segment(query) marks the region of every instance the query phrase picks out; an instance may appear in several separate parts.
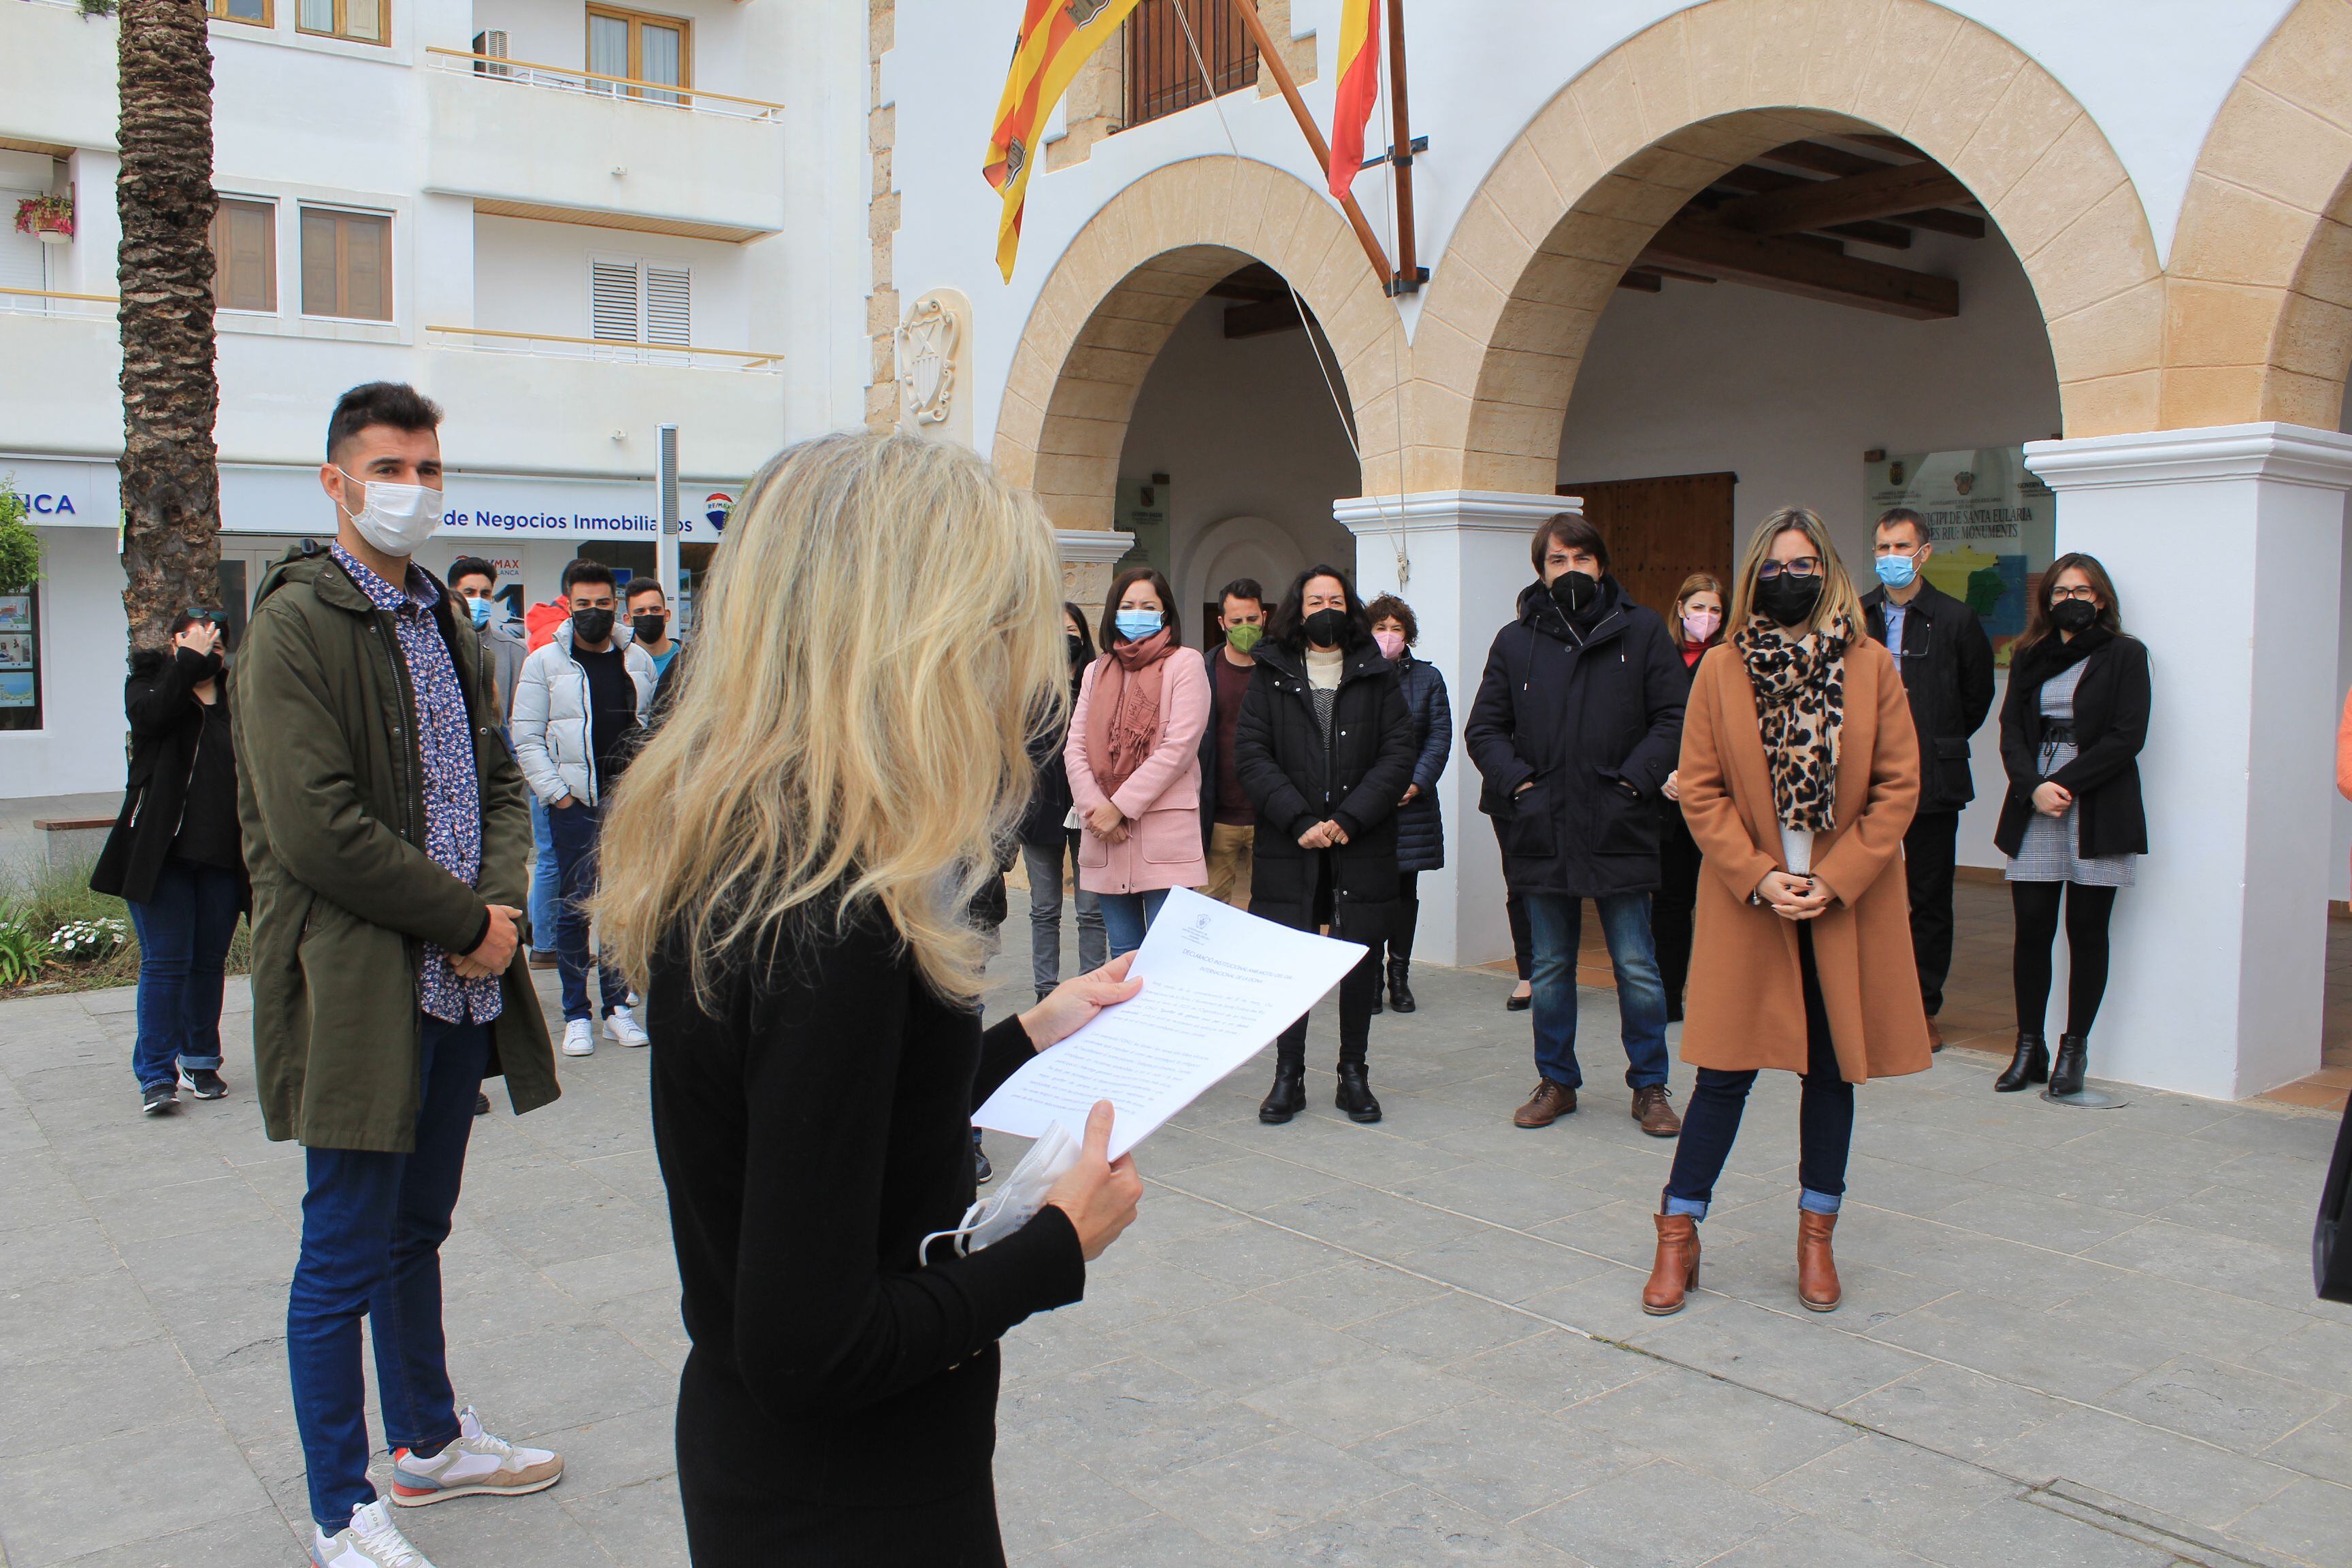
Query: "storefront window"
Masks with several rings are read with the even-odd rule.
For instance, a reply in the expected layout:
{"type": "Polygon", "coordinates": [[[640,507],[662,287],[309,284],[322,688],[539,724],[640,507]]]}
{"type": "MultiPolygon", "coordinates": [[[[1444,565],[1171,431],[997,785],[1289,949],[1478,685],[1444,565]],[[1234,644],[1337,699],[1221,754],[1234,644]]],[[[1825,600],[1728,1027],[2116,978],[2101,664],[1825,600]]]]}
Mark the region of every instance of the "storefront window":
{"type": "Polygon", "coordinates": [[[43,727],[38,641],[40,633],[37,594],[31,591],[0,595],[0,731],[38,730],[43,727]]]}

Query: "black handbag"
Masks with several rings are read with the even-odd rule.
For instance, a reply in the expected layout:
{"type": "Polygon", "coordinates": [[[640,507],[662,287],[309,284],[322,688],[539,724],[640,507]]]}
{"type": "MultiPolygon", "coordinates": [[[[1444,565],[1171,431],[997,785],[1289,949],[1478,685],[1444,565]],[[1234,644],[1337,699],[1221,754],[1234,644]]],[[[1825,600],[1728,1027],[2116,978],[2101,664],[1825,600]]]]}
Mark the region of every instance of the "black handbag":
{"type": "Polygon", "coordinates": [[[2347,1206],[2352,1206],[2352,1105],[2347,1105],[2323,1188],[2313,1238],[2313,1263],[2315,1293],[2323,1300],[2352,1305],[2352,1226],[2347,1226],[2347,1206]]]}

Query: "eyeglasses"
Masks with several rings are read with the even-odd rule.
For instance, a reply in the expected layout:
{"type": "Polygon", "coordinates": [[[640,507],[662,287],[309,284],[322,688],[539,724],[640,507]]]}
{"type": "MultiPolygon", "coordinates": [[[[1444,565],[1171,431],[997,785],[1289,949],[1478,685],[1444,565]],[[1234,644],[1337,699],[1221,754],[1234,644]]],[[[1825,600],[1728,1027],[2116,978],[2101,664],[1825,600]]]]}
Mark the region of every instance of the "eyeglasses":
{"type": "Polygon", "coordinates": [[[1811,578],[1821,574],[1822,563],[1819,557],[1804,556],[1786,562],[1765,561],[1759,567],[1759,575],[1761,580],[1769,581],[1784,574],[1801,579],[1811,578]]]}
{"type": "Polygon", "coordinates": [[[2053,604],[2070,600],[2084,602],[2096,602],[2097,591],[2088,584],[2072,586],[2053,586],[2050,591],[2050,599],[2053,604]]]}

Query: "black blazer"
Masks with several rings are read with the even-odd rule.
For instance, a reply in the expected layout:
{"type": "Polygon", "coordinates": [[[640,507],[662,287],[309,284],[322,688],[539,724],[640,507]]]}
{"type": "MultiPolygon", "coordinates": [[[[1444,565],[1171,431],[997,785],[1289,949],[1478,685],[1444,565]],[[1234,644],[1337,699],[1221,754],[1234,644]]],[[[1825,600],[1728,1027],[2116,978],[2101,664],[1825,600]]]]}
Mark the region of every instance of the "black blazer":
{"type": "MultiPolygon", "coordinates": [[[[124,801],[90,877],[91,889],[142,903],[152,898],[156,878],[177,837],[199,739],[205,731],[205,710],[193,688],[213,678],[223,719],[226,718],[227,687],[221,660],[176,647],[162,650],[142,649],[132,655],[125,689],[125,712],[131,728],[131,746],[124,801]]],[[[233,843],[239,834],[234,820],[220,825],[233,843]]]]}
{"type": "MultiPolygon", "coordinates": [[[[1924,583],[1905,615],[1903,648],[1895,651],[1919,742],[1921,760],[1920,814],[1957,812],[1975,798],[1969,742],[1991,710],[1995,685],[1994,653],[1979,619],[1969,605],[1924,583]]],[[[1886,590],[1881,585],[1864,597],[1868,634],[1884,644],[1886,637],[1886,590]]]]}
{"type": "MultiPolygon", "coordinates": [[[[2086,858],[2147,853],[2147,837],[2137,759],[2145,743],[2152,698],[2147,646],[2125,635],[2112,637],[2089,654],[2074,698],[2074,734],[2078,756],[2049,777],[2074,794],[2080,811],[2079,853],[2086,858]]],[[[2042,679],[2025,668],[2031,652],[2016,655],[2001,716],[2001,752],[2010,785],[1995,834],[1996,846],[2013,858],[2018,852],[2033,813],[2032,793],[2043,779],[2038,770],[2045,721],[2039,707],[2042,679]]]]}

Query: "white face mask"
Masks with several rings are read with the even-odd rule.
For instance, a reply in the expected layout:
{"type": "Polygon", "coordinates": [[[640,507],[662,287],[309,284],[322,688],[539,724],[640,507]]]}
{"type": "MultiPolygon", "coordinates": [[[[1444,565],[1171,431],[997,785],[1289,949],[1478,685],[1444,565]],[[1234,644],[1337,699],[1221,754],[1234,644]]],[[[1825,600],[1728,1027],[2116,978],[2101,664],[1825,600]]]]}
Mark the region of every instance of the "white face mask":
{"type": "Polygon", "coordinates": [[[353,525],[367,543],[389,555],[406,558],[441,526],[443,491],[436,488],[360,479],[338,468],[347,481],[362,489],[363,507],[352,514],[353,525]]]}
{"type": "Polygon", "coordinates": [[[951,1237],[958,1256],[967,1256],[1018,1230],[1040,1211],[1054,1183],[1079,1160],[1084,1145],[1056,1121],[1034,1143],[1021,1163],[992,1194],[970,1205],[960,1226],[926,1237],[919,1246],[918,1267],[925,1261],[930,1243],[942,1237],[951,1237]]]}

